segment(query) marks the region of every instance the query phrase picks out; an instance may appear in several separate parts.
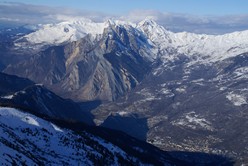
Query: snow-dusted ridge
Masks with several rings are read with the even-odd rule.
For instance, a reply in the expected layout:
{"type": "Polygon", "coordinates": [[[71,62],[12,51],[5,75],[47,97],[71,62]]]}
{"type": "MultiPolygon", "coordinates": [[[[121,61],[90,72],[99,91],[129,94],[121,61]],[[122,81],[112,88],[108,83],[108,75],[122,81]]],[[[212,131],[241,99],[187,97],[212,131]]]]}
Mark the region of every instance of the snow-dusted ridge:
{"type": "Polygon", "coordinates": [[[69,21],[65,21],[57,24],[48,24],[41,26],[38,30],[23,37],[16,42],[16,46],[23,46],[22,42],[24,38],[29,44],[38,45],[58,45],[63,43],[72,41],[76,41],[82,38],[88,34],[90,34],[94,37],[103,34],[105,28],[112,25],[117,26],[123,26],[126,28],[132,27],[143,33],[145,37],[146,36],[157,51],[153,51],[156,55],[159,51],[165,59],[169,58],[165,55],[172,50],[174,54],[184,54],[192,58],[193,56],[196,60],[195,61],[204,63],[213,62],[231,57],[248,51],[248,30],[246,31],[237,32],[221,35],[215,35],[197,34],[185,32],[175,33],[167,30],[163,27],[159,25],[154,21],[149,19],[146,19],[136,24],[134,23],[117,20],[108,20],[101,23],[97,23],[92,21],[88,19],[74,19],[69,21]]]}
{"type": "Polygon", "coordinates": [[[183,160],[177,160],[166,152],[161,151],[141,141],[136,140],[132,137],[113,131],[97,128],[85,127],[81,126],[80,129],[72,129],[73,124],[66,125],[57,121],[50,122],[34,115],[27,113],[15,108],[0,107],[0,161],[1,165],[88,165],[108,165],[112,166],[123,165],[138,165],[142,166],[149,165],[174,165],[175,163],[182,164],[187,163],[183,160]]]}
{"type": "Polygon", "coordinates": [[[135,163],[137,162],[142,165],[136,158],[130,156],[124,151],[117,146],[98,137],[86,132],[81,135],[77,134],[70,130],[66,129],[62,129],[51,123],[28,113],[24,113],[14,108],[6,108],[0,107],[0,163],[4,165],[11,165],[14,163],[18,165],[25,163],[24,165],[82,165],[95,165],[94,162],[100,159],[104,160],[104,163],[110,165],[119,165],[120,158],[135,163]],[[103,152],[107,153],[106,156],[103,152]]]}
{"type": "MultiPolygon", "coordinates": [[[[103,33],[104,29],[109,26],[112,25],[118,26],[119,25],[130,25],[134,26],[136,24],[128,23],[123,21],[110,19],[106,21],[101,23],[97,23],[92,21],[91,20],[82,18],[83,19],[76,19],[65,21],[59,23],[40,25],[38,29],[34,32],[27,35],[21,38],[22,40],[24,39],[31,44],[46,45],[58,45],[62,43],[76,41],[84,37],[88,34],[92,35],[94,37],[103,33]]],[[[17,46],[20,46],[20,44],[17,40],[17,46]]]]}
{"type": "Polygon", "coordinates": [[[195,61],[205,63],[213,62],[229,58],[248,51],[248,30],[221,35],[215,35],[197,34],[186,32],[173,33],[173,32],[167,30],[163,27],[159,25],[154,21],[150,20],[144,20],[137,25],[137,27],[146,34],[146,35],[154,44],[160,51],[166,60],[168,60],[168,54],[171,54],[172,51],[174,55],[183,54],[196,59],[195,61]]]}
{"type": "Polygon", "coordinates": [[[69,41],[76,41],[88,34],[90,34],[94,36],[98,34],[102,34],[103,30],[107,25],[106,23],[96,23],[89,21],[78,21],[72,20],[74,21],[67,21],[56,24],[49,24],[43,25],[40,29],[33,33],[29,34],[24,37],[28,42],[35,44],[44,44],[42,43],[49,44],[60,44],[69,41]]]}

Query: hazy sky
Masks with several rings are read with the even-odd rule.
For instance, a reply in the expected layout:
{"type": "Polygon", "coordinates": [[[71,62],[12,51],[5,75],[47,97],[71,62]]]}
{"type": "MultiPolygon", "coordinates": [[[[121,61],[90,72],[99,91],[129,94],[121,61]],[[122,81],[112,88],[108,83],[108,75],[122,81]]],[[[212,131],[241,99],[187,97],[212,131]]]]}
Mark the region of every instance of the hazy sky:
{"type": "Polygon", "coordinates": [[[46,23],[57,22],[76,17],[84,17],[92,19],[94,21],[103,21],[110,18],[125,20],[134,22],[138,22],[147,17],[151,17],[160,24],[164,26],[168,29],[176,32],[181,31],[186,31],[198,33],[220,34],[243,30],[248,30],[248,0],[152,0],[75,0],[0,0],[0,27],[4,25],[11,24],[15,25],[46,23]]]}
{"type": "Polygon", "coordinates": [[[192,14],[211,15],[215,15],[238,14],[244,14],[248,12],[248,0],[9,0],[5,0],[5,2],[18,2],[31,4],[51,6],[58,6],[74,8],[86,10],[98,11],[110,13],[116,13],[121,14],[135,10],[156,10],[162,12],[168,12],[183,13],[192,14]]]}

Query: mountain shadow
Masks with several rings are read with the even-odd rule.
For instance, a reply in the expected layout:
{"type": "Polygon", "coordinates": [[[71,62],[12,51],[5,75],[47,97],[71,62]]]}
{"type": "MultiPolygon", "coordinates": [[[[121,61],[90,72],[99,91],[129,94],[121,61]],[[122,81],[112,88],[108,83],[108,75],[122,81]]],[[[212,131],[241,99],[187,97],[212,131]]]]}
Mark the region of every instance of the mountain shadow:
{"type": "Polygon", "coordinates": [[[176,159],[182,160],[191,164],[192,165],[196,165],[205,166],[209,165],[214,166],[231,166],[235,165],[235,161],[232,158],[215,154],[211,154],[200,152],[196,152],[178,151],[170,151],[169,154],[174,158],[178,158],[176,159]]]}
{"type": "Polygon", "coordinates": [[[30,80],[12,75],[8,75],[0,72],[0,106],[16,108],[19,108],[26,111],[36,115],[40,115],[41,117],[62,119],[69,121],[77,121],[86,123],[90,125],[94,125],[93,116],[87,111],[82,110],[78,104],[71,100],[62,98],[51,91],[47,89],[42,85],[36,84],[30,80]]]}
{"type": "Polygon", "coordinates": [[[134,137],[143,141],[146,141],[146,137],[148,130],[147,119],[145,118],[140,118],[136,115],[128,116],[123,116],[116,114],[118,115],[110,115],[101,125],[102,127],[111,128],[109,129],[119,130],[124,132],[134,137]]]}
{"type": "MultiPolygon", "coordinates": [[[[49,119],[54,123],[59,126],[63,128],[68,128],[78,133],[85,131],[89,132],[102,138],[121,148],[123,150],[128,154],[132,155],[140,159],[144,162],[153,165],[160,166],[168,164],[178,166],[231,166],[235,164],[234,159],[224,156],[199,152],[174,151],[164,151],[146,142],[133,137],[123,132],[103,127],[86,125],[81,123],[67,122],[59,120],[53,120],[49,119]]],[[[132,130],[130,126],[126,129],[132,130]]],[[[116,125],[111,125],[114,126],[116,125]]]]}
{"type": "Polygon", "coordinates": [[[89,112],[92,110],[93,110],[102,104],[103,103],[99,100],[95,100],[93,101],[80,102],[77,104],[79,104],[82,110],[89,112]]]}

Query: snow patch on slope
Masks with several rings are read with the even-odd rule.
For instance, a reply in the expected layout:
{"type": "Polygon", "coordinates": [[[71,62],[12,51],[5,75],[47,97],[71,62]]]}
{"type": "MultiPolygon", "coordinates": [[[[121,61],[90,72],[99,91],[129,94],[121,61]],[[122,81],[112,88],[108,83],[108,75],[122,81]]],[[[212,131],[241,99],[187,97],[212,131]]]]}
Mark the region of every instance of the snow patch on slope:
{"type": "Polygon", "coordinates": [[[63,130],[54,124],[51,123],[52,127],[57,131],[59,132],[63,132],[63,130]]]}
{"type": "Polygon", "coordinates": [[[248,104],[245,96],[244,96],[240,94],[236,94],[232,92],[229,92],[226,96],[227,99],[231,102],[232,102],[232,104],[236,106],[240,106],[246,104],[248,104]]]}
{"type": "Polygon", "coordinates": [[[241,67],[237,69],[234,71],[234,73],[238,78],[239,79],[247,79],[248,77],[248,67],[241,67]]]}
{"type": "Polygon", "coordinates": [[[211,127],[211,122],[210,122],[204,118],[203,118],[198,115],[193,111],[191,112],[190,112],[186,114],[180,119],[176,120],[172,122],[172,125],[179,126],[190,127],[188,128],[194,129],[194,130],[199,128],[200,129],[208,130],[212,131],[214,130],[212,126],[211,127]]]}
{"type": "Polygon", "coordinates": [[[1,96],[1,98],[6,99],[13,99],[14,95],[7,95],[5,96],[1,96]]]}
{"type": "Polygon", "coordinates": [[[22,118],[22,121],[27,123],[28,124],[32,125],[40,127],[39,126],[39,124],[37,120],[30,116],[26,116],[22,118]]]}
{"type": "Polygon", "coordinates": [[[143,99],[139,101],[142,103],[148,101],[160,100],[161,98],[156,97],[153,93],[149,91],[150,90],[145,88],[143,89],[139,92],[135,92],[138,94],[142,96],[143,98],[143,99]]]}

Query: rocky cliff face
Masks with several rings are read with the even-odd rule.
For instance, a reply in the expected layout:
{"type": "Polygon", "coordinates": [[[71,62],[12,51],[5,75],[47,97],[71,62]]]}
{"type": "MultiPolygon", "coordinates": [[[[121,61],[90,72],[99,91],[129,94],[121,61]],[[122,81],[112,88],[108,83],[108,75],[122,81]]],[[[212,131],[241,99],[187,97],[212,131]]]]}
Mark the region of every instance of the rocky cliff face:
{"type": "Polygon", "coordinates": [[[76,100],[93,100],[97,99],[102,100],[111,101],[116,99],[132,89],[143,79],[150,69],[149,56],[147,56],[153,53],[147,48],[152,47],[140,32],[131,26],[117,25],[109,23],[109,27],[105,28],[103,34],[95,37],[88,35],[78,41],[73,42],[60,46],[56,46],[50,47],[34,55],[30,55],[31,57],[29,60],[23,61],[14,66],[10,65],[4,71],[7,73],[14,73],[20,76],[28,78],[37,82],[42,83],[59,94],[65,97],[69,97],[76,100]]]}

